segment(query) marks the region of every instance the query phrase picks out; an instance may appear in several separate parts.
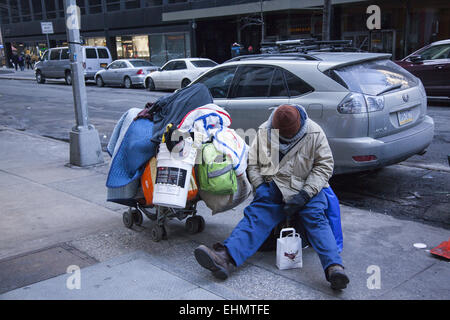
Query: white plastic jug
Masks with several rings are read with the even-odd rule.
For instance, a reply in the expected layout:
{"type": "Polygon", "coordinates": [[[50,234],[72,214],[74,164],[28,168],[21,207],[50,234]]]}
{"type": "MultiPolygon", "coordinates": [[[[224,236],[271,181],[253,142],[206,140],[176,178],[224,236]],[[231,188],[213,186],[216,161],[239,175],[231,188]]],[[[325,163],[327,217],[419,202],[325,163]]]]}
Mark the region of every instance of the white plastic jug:
{"type": "Polygon", "coordinates": [[[192,138],[183,140],[184,145],[181,152],[176,152],[174,148],[170,153],[165,143],[161,143],[159,151],[157,155],[157,165],[156,178],[153,196],[153,204],[163,206],[177,208],[185,208],[186,204],[192,171],[195,161],[197,150],[194,148],[192,138]]]}
{"type": "Polygon", "coordinates": [[[280,236],[277,240],[276,259],[276,263],[277,267],[281,270],[296,268],[302,268],[302,241],[300,236],[294,228],[285,228],[280,231],[280,236]],[[283,238],[283,233],[287,232],[292,232],[287,236],[283,238]]]}

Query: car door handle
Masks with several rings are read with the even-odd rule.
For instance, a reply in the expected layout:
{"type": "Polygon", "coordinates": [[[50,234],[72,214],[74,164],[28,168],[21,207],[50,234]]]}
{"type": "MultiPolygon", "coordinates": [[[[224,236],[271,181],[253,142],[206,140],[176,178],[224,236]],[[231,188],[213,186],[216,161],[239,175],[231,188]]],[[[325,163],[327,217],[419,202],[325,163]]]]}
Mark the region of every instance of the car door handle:
{"type": "Polygon", "coordinates": [[[439,65],[434,67],[437,69],[439,69],[439,70],[444,68],[444,66],[443,65],[439,65]]]}

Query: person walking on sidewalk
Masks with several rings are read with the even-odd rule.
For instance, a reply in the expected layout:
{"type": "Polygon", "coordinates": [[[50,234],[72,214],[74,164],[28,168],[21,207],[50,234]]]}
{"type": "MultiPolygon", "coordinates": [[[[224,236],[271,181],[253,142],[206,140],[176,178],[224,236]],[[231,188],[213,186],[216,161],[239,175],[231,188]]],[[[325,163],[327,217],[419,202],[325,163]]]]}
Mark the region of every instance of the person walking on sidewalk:
{"type": "Polygon", "coordinates": [[[235,268],[241,265],[257,251],[277,225],[287,219],[298,218],[303,225],[309,242],[319,256],[325,275],[326,280],[330,282],[333,289],[345,289],[350,280],[345,273],[337,244],[325,212],[328,206],[327,198],[325,193],[329,187],[328,181],[333,173],[334,161],[327,139],[321,127],[309,118],[303,107],[295,105],[283,105],[275,109],[268,120],[260,126],[260,130],[249,151],[248,177],[256,191],[253,201],[244,210],[244,216],[223,244],[217,243],[211,248],[201,245],[195,249],[194,254],[197,261],[201,266],[211,271],[218,279],[226,279],[235,268]],[[278,152],[273,152],[274,148],[263,148],[268,145],[278,146],[278,152]],[[273,135],[273,129],[277,129],[279,134],[273,135]],[[279,152],[279,162],[274,157],[279,152]]]}

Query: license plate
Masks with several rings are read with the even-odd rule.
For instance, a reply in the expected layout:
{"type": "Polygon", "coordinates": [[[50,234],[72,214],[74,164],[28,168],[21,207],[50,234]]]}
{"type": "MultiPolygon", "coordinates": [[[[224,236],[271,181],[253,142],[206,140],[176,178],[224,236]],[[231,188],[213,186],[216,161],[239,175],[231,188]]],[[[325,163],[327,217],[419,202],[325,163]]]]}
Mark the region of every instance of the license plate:
{"type": "Polygon", "coordinates": [[[102,68],[106,68],[107,67],[107,63],[101,63],[100,66],[102,68]]]}
{"type": "Polygon", "coordinates": [[[397,114],[400,127],[401,126],[408,123],[413,121],[413,116],[411,110],[407,110],[405,111],[401,111],[397,112],[397,114]]]}

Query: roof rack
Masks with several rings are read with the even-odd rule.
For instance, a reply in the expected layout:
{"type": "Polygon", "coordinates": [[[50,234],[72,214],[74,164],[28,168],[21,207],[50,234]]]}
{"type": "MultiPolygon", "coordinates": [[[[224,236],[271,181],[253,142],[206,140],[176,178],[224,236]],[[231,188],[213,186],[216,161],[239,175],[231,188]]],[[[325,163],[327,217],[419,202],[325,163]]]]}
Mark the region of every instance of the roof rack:
{"type": "Polygon", "coordinates": [[[302,53],[298,53],[292,52],[294,53],[267,53],[257,54],[238,56],[231,59],[226,62],[231,62],[245,60],[255,60],[269,58],[287,58],[295,60],[299,59],[306,60],[312,60],[316,61],[321,59],[318,58],[307,54],[302,53]]]}
{"type": "Polygon", "coordinates": [[[303,39],[290,40],[271,42],[261,42],[261,53],[266,54],[291,53],[297,52],[298,53],[303,53],[305,54],[312,51],[315,52],[364,52],[360,49],[352,46],[352,40],[335,40],[321,41],[314,38],[309,38],[303,39]]]}

